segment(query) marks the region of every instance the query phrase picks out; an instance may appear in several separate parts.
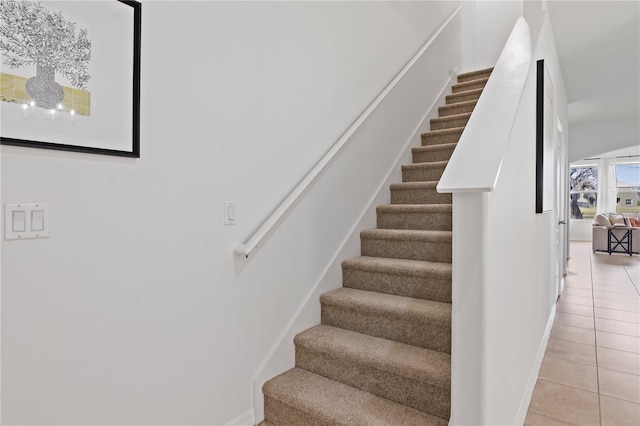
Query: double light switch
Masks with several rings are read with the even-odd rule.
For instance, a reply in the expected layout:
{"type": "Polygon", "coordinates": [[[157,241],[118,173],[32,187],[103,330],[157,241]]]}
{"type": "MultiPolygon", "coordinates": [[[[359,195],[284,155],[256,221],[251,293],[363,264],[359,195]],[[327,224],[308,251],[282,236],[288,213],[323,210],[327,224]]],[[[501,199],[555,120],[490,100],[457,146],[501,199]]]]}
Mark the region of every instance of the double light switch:
{"type": "Polygon", "coordinates": [[[5,240],[29,239],[38,238],[46,238],[50,236],[49,210],[47,204],[37,203],[29,204],[5,204],[5,231],[4,236],[5,240]]]}

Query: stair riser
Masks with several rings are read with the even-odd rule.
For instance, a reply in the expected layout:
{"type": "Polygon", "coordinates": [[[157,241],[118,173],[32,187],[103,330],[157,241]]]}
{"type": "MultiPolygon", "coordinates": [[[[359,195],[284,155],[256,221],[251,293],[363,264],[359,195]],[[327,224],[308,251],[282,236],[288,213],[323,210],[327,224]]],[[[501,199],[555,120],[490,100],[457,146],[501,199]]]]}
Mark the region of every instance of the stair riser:
{"type": "Polygon", "coordinates": [[[432,119],[430,123],[431,127],[431,130],[439,130],[455,128],[467,126],[466,125],[470,117],[465,117],[463,118],[458,118],[452,119],[448,118],[444,119],[432,119]]]}
{"type": "Polygon", "coordinates": [[[391,204],[452,204],[452,194],[443,194],[439,193],[434,189],[415,189],[391,189],[391,204]]]}
{"type": "Polygon", "coordinates": [[[442,175],[445,167],[435,167],[407,168],[402,170],[402,176],[403,182],[419,182],[434,181],[438,181],[442,175]]]}
{"type": "Polygon", "coordinates": [[[349,288],[415,298],[428,300],[432,300],[445,303],[451,303],[452,299],[451,274],[446,274],[423,276],[399,275],[355,269],[347,267],[343,267],[343,286],[349,288]]]}
{"type": "Polygon", "coordinates": [[[279,426],[297,426],[301,425],[316,426],[328,426],[328,424],[317,419],[310,415],[287,404],[285,404],[265,394],[264,397],[264,409],[265,419],[269,422],[279,426]]]}
{"type": "Polygon", "coordinates": [[[450,393],[448,389],[404,377],[361,364],[358,360],[350,359],[340,354],[324,354],[305,347],[296,347],[296,366],[320,375],[346,384],[379,396],[436,416],[448,419],[450,411],[450,393]]]}
{"type": "Polygon", "coordinates": [[[377,211],[377,229],[402,229],[425,230],[429,230],[452,231],[452,212],[385,212],[377,211]]]}
{"type": "Polygon", "coordinates": [[[383,239],[361,238],[361,251],[363,256],[403,259],[451,263],[452,255],[452,247],[451,242],[437,242],[414,240],[399,240],[383,239]]]}
{"type": "Polygon", "coordinates": [[[462,132],[457,133],[453,133],[442,135],[435,133],[426,133],[422,135],[422,146],[426,146],[437,145],[445,143],[456,143],[460,140],[460,136],[462,136],[462,132]]]}
{"type": "Polygon", "coordinates": [[[380,337],[395,341],[446,353],[450,353],[451,345],[451,328],[450,317],[448,322],[422,320],[421,322],[416,318],[403,318],[395,316],[386,317],[376,312],[365,312],[357,310],[345,309],[339,306],[328,305],[323,303],[321,309],[321,323],[323,324],[363,333],[371,336],[380,337]]]}
{"type": "Polygon", "coordinates": [[[448,143],[457,143],[461,137],[462,131],[454,133],[448,134],[441,135],[443,134],[431,133],[433,132],[423,134],[421,138],[423,146],[429,146],[448,143]]]}
{"type": "Polygon", "coordinates": [[[449,148],[440,149],[436,150],[422,151],[418,149],[414,149],[412,152],[412,159],[413,163],[417,163],[437,161],[448,161],[450,158],[455,148],[454,146],[449,148]]]}
{"type": "Polygon", "coordinates": [[[475,107],[475,103],[468,105],[453,105],[449,106],[439,107],[439,116],[442,117],[458,114],[467,113],[471,113],[475,107]]]}
{"type": "Polygon", "coordinates": [[[485,71],[474,73],[468,73],[464,75],[459,75],[457,79],[458,83],[462,83],[473,80],[488,78],[490,77],[492,70],[493,69],[490,69],[485,71]]]}
{"type": "Polygon", "coordinates": [[[470,93],[461,93],[449,95],[445,97],[447,105],[455,103],[469,101],[474,100],[478,100],[482,92],[480,91],[470,93]]]}
{"type": "Polygon", "coordinates": [[[452,87],[452,93],[456,93],[482,88],[486,85],[486,81],[483,79],[475,80],[457,84],[452,87]]]}

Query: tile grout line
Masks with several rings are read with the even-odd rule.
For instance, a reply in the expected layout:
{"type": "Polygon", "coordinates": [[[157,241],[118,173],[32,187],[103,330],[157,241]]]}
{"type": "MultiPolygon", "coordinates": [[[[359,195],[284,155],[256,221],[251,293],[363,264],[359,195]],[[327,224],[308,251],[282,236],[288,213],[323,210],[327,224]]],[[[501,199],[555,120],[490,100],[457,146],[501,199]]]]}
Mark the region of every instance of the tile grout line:
{"type": "Polygon", "coordinates": [[[638,287],[634,281],[629,273],[629,272],[625,266],[623,264],[623,268],[625,272],[629,278],[630,282],[631,280],[632,285],[638,294],[639,295],[640,295],[640,291],[638,287]]]}
{"type": "Polygon", "coordinates": [[[598,361],[598,352],[596,326],[595,301],[593,300],[595,296],[594,294],[593,281],[593,252],[589,253],[590,275],[590,281],[592,293],[592,300],[593,322],[595,360],[596,364],[596,378],[598,405],[598,409],[599,425],[602,425],[602,408],[600,390],[600,383],[598,361]]]}

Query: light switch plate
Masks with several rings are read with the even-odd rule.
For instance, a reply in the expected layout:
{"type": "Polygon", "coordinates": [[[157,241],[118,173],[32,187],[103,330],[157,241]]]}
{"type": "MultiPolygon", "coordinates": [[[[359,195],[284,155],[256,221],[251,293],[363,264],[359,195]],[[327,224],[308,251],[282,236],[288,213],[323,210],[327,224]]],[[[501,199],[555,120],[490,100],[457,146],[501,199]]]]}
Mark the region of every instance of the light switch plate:
{"type": "Polygon", "coordinates": [[[50,237],[50,213],[48,204],[38,203],[21,203],[19,204],[5,204],[4,219],[5,226],[4,239],[8,240],[33,239],[50,237]]]}
{"type": "Polygon", "coordinates": [[[237,214],[236,207],[236,202],[232,201],[226,201],[224,204],[224,224],[227,225],[235,225],[236,223],[236,218],[237,214]]]}

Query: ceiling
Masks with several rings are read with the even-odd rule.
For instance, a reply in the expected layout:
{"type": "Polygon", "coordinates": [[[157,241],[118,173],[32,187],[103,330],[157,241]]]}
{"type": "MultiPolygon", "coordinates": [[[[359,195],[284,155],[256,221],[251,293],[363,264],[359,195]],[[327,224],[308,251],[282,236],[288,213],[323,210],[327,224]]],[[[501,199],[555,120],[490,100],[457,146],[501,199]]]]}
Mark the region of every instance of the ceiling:
{"type": "Polygon", "coordinates": [[[548,0],[548,8],[564,78],[569,104],[569,123],[579,123],[633,118],[637,119],[640,114],[640,1],[562,1],[548,0]]]}

